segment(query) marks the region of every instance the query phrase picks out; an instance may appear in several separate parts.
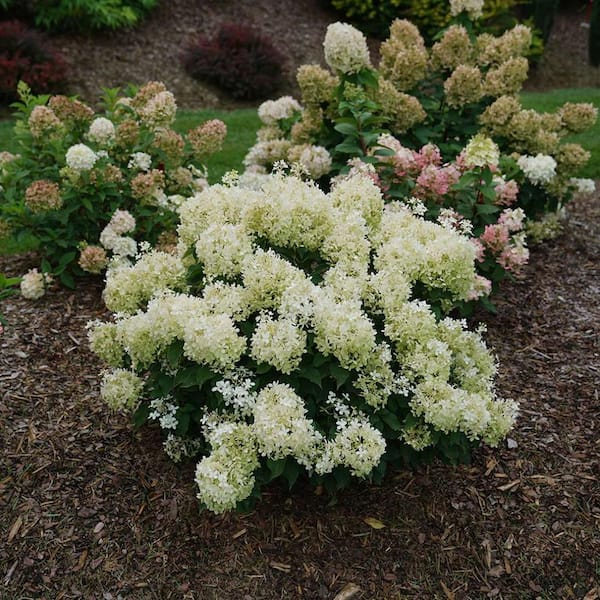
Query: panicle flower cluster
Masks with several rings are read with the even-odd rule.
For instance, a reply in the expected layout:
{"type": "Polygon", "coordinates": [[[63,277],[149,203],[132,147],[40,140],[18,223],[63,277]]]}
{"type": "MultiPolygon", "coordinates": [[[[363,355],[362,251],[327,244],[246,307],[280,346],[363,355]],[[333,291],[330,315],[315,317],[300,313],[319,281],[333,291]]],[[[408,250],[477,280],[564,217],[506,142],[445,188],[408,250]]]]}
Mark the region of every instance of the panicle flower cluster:
{"type": "Polygon", "coordinates": [[[106,146],[113,142],[115,138],[115,127],[112,121],[104,117],[97,117],[91,122],[87,135],[89,140],[101,146],[106,146]]]}
{"type": "MultiPolygon", "coordinates": [[[[338,78],[328,71],[319,65],[311,64],[299,66],[296,76],[297,82],[300,89],[302,101],[305,105],[318,105],[331,102],[334,97],[334,92],[339,82],[338,78]]],[[[296,110],[301,110],[301,105],[296,106],[289,104],[296,110]]],[[[290,114],[286,114],[286,118],[292,116],[293,112],[290,114]]]]}
{"type": "MultiPolygon", "coordinates": [[[[449,319],[439,322],[426,301],[410,300],[417,284],[446,293],[453,298],[466,298],[479,281],[474,271],[475,247],[456,231],[425,221],[400,204],[385,205],[373,178],[359,170],[338,182],[328,194],[295,176],[269,175],[254,191],[239,187],[234,178],[198,193],[180,207],[178,256],[155,252],[142,255],[134,266],[118,263],[108,271],[104,298],[108,308],[118,313],[114,323],[92,325],[89,335],[92,349],[115,369],[103,387],[103,396],[114,406],[134,406],[141,390],[138,378],[152,368],[174,374],[169,349],[180,343],[184,364],[199,365],[216,375],[209,392],[221,402],[219,409],[204,415],[203,437],[211,452],[199,461],[195,475],[201,502],[215,513],[231,509],[251,494],[256,482],[256,470],[265,459],[275,461],[291,458],[309,472],[324,476],[341,467],[356,477],[367,477],[383,458],[388,442],[371,417],[386,407],[391,396],[406,396],[415,418],[398,435],[416,448],[425,447],[433,431],[462,431],[467,437],[496,443],[511,428],[515,406],[496,399],[493,392],[494,361],[478,335],[469,333],[463,324],[449,319]],[[303,376],[316,387],[321,386],[321,372],[310,364],[329,364],[332,373],[349,380],[357,397],[333,396],[322,406],[292,381],[303,376]],[[188,283],[186,268],[203,276],[188,283]],[[368,412],[357,409],[355,401],[369,408],[368,412]]],[[[150,402],[151,416],[172,433],[179,423],[181,400],[174,397],[150,402]]],[[[441,159],[433,146],[414,154],[421,168],[439,165],[441,159]]],[[[509,231],[517,227],[519,213],[507,213],[502,225],[509,231]]]]}
{"type": "Polygon", "coordinates": [[[62,128],[63,124],[52,109],[46,106],[36,106],[32,111],[29,117],[28,122],[29,129],[33,137],[37,139],[40,139],[44,137],[55,138],[62,128]]]}
{"type": "Polygon", "coordinates": [[[467,167],[485,167],[483,166],[497,167],[500,159],[500,151],[496,143],[490,138],[480,133],[471,138],[464,150],[464,162],[467,167]]]}
{"type": "Polygon", "coordinates": [[[301,111],[301,106],[292,96],[283,96],[276,100],[269,100],[262,103],[258,108],[258,115],[261,121],[266,125],[277,125],[279,121],[290,118],[296,113],[301,111]]]}
{"type": "Polygon", "coordinates": [[[79,100],[61,95],[57,95],[51,97],[48,103],[49,108],[53,111],[60,120],[69,125],[73,125],[79,127],[86,125],[94,118],[94,111],[84,103],[79,100]]]}
{"type": "Polygon", "coordinates": [[[365,37],[359,30],[350,25],[340,22],[336,22],[328,26],[325,38],[323,43],[326,62],[333,71],[345,74],[357,72],[366,67],[370,67],[370,56],[365,37]]]}
{"type": "Polygon", "coordinates": [[[383,42],[380,48],[381,58],[379,68],[383,76],[394,85],[397,90],[402,91],[409,90],[425,77],[428,65],[428,53],[425,47],[425,43],[418,30],[413,24],[406,20],[395,19],[391,25],[389,38],[383,42]]]}
{"type": "Polygon", "coordinates": [[[462,65],[458,65],[456,68],[444,83],[444,91],[446,96],[446,100],[449,106],[455,108],[460,108],[467,104],[478,102],[483,97],[482,77],[482,73],[476,66],[462,65]]]}
{"type": "Polygon", "coordinates": [[[25,204],[32,212],[36,213],[51,210],[59,209],[62,205],[62,200],[60,194],[60,189],[57,183],[46,180],[37,180],[29,185],[25,192],[25,204]]]}
{"type": "Polygon", "coordinates": [[[140,118],[145,124],[154,129],[170,126],[174,122],[177,109],[176,101],[172,93],[168,91],[162,91],[151,97],[143,106],[138,109],[138,114],[140,118]]]}
{"type": "Polygon", "coordinates": [[[112,410],[133,410],[138,403],[143,387],[143,380],[132,371],[121,368],[117,368],[104,374],[101,386],[101,397],[112,410]]]}
{"type": "Polygon", "coordinates": [[[462,65],[469,65],[473,64],[475,51],[466,29],[461,25],[451,25],[444,33],[440,40],[434,44],[431,50],[431,63],[434,68],[444,70],[453,70],[462,65]]]}
{"type": "Polygon", "coordinates": [[[34,300],[38,299],[45,295],[46,290],[53,280],[52,276],[46,273],[37,271],[37,268],[33,268],[23,275],[20,284],[20,288],[21,294],[24,298],[34,300]]]}
{"type": "Polygon", "coordinates": [[[189,131],[188,134],[188,139],[193,149],[194,154],[199,157],[203,158],[222,149],[223,144],[227,133],[227,128],[224,122],[218,119],[212,119],[189,131]]]}
{"type": "Polygon", "coordinates": [[[541,185],[550,183],[556,174],[556,170],[557,164],[555,159],[550,156],[539,154],[535,156],[522,155],[518,158],[517,163],[519,167],[530,181],[535,185],[541,185]]]}
{"type": "Polygon", "coordinates": [[[592,127],[596,122],[598,114],[598,110],[592,103],[571,103],[567,102],[559,109],[558,114],[564,127],[571,133],[580,133],[592,127]]]}
{"type": "Polygon", "coordinates": [[[450,0],[450,11],[452,16],[456,16],[462,12],[466,12],[471,20],[476,20],[482,17],[483,11],[484,0],[450,0]]]}
{"type": "Polygon", "coordinates": [[[84,271],[95,274],[99,274],[108,266],[109,260],[106,251],[103,247],[91,245],[87,245],[81,249],[78,264],[84,271]]]}
{"type": "Polygon", "coordinates": [[[95,164],[99,157],[89,146],[80,143],[72,146],[68,149],[65,157],[67,166],[77,172],[89,171],[95,164]]]}

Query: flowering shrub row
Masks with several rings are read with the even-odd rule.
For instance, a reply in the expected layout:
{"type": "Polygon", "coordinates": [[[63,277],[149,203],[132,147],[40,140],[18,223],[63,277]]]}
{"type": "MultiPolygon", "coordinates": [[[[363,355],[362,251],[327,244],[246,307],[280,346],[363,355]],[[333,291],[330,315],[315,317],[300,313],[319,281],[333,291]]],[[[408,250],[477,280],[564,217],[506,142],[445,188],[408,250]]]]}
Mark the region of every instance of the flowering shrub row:
{"type": "Polygon", "coordinates": [[[108,271],[104,300],[116,316],[114,322],[93,324],[90,335],[92,349],[113,368],[105,374],[101,394],[111,407],[135,410],[135,422],[157,421],[167,436],[164,447],[173,458],[202,453],[195,475],[202,504],[214,512],[229,510],[257,497],[264,483],[282,477],[291,487],[301,473],[332,490],[345,486],[352,477],[380,479],[389,465],[438,455],[450,462],[466,459],[480,439],[495,446],[512,425],[517,407],[493,394],[494,361],[478,334],[465,330],[465,324],[442,315],[458,301],[471,295],[478,282],[474,267],[476,251],[470,240],[457,232],[426,221],[398,203],[387,204],[371,179],[359,173],[339,181],[329,194],[295,176],[278,173],[266,178],[259,190],[246,189],[233,182],[208,188],[181,205],[176,255],[153,250],[132,266],[117,265],[108,271]]]}
{"type": "MultiPolygon", "coordinates": [[[[19,156],[0,154],[0,184],[4,189],[4,200],[0,207],[0,231],[32,236],[37,240],[42,258],[42,270],[59,276],[63,284],[73,285],[73,275],[102,272],[110,257],[126,259],[136,256],[138,249],[136,240],[156,244],[169,230],[173,231],[176,220],[175,209],[185,198],[206,185],[205,173],[201,166],[206,156],[219,149],[226,133],[225,125],[220,121],[209,121],[189,131],[185,138],[170,128],[177,114],[174,96],[161,83],[151,82],[128,96],[119,97],[118,90],[108,90],[104,98],[105,112],[101,117],[83,102],[63,96],[33,96],[25,85],[20,86],[21,101],[15,131],[20,147],[19,156]]],[[[44,288],[38,276],[38,292],[44,288]]]]}
{"type": "Polygon", "coordinates": [[[299,164],[326,188],[331,178],[348,171],[357,159],[374,167],[373,175],[388,199],[418,199],[425,204],[427,217],[435,219],[450,210],[456,213],[452,218],[470,228],[478,244],[483,246],[481,273],[496,283],[508,274],[516,274],[528,257],[522,232],[523,217],[540,218],[567,202],[574,192],[589,188],[588,182],[573,178],[589,158],[589,153],[576,144],[561,142],[565,135],[585,130],[594,123],[598,111],[590,104],[566,104],[554,114],[522,109],[516,95],[527,74],[527,61],[523,56],[532,38],[528,29],[519,25],[496,38],[488,34],[473,36],[470,18],[479,15],[481,2],[454,3],[452,7],[465,9],[456,16],[464,24],[452,24],[432,47],[428,49],[415,26],[405,20],[392,23],[390,37],[381,45],[381,60],[378,71],[372,67],[366,41],[359,31],[341,22],[329,26],[324,44],[325,58],[332,71],[311,64],[300,67],[297,76],[303,104],[289,97],[263,103],[258,114],[264,124],[246,158],[247,169],[254,173],[267,172],[280,160],[299,164]],[[509,219],[512,229],[508,230],[498,219],[509,219]],[[503,216],[505,207],[511,207],[510,217],[503,216]]]}

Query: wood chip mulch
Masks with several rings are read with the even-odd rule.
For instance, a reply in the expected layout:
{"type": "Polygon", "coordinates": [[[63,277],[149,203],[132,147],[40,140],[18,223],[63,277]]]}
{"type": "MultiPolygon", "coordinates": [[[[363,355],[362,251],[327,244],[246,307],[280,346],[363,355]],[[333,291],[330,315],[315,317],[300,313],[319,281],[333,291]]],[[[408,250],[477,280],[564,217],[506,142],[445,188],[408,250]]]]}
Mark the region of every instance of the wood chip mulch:
{"type": "MultiPolygon", "coordinates": [[[[334,500],[302,488],[290,494],[276,487],[269,488],[253,513],[218,516],[198,512],[193,483],[193,463],[179,468],[163,455],[159,432],[149,427],[135,433],[127,416],[111,414],[98,398],[100,365],[87,348],[85,324],[103,316],[100,281],[85,282],[76,292],[58,289],[35,304],[14,296],[1,306],[9,324],[0,340],[0,599],[162,599],[379,599],[408,598],[599,599],[600,589],[600,201],[575,201],[562,236],[534,250],[525,279],[504,286],[498,299],[498,316],[486,315],[488,341],[500,358],[499,392],[521,402],[521,415],[514,431],[500,449],[479,448],[471,465],[453,468],[438,464],[390,475],[382,486],[356,485],[334,500]]],[[[17,275],[35,263],[35,256],[0,257],[0,271],[17,275]]]]}

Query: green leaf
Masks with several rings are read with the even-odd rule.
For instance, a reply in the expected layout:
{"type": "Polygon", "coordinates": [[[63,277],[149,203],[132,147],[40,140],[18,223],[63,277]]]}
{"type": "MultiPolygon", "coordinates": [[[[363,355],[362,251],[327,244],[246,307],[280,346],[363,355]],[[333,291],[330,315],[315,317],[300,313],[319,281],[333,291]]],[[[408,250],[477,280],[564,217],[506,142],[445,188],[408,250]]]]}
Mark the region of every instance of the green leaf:
{"type": "Polygon", "coordinates": [[[335,379],[338,389],[344,385],[347,382],[351,375],[350,371],[349,371],[334,363],[330,364],[330,375],[335,379]]]}
{"type": "Polygon", "coordinates": [[[500,210],[498,206],[489,204],[477,204],[476,207],[476,212],[482,215],[489,214],[493,214],[499,211],[500,210]]]}
{"type": "Polygon", "coordinates": [[[315,368],[310,367],[306,367],[301,369],[300,373],[300,377],[309,380],[320,388],[322,388],[321,382],[322,380],[322,376],[319,370],[315,368]]]}
{"type": "Polygon", "coordinates": [[[66,287],[70,289],[74,289],[76,287],[75,285],[75,281],[72,275],[67,271],[64,271],[60,273],[59,278],[62,284],[66,287]]]}
{"type": "Polygon", "coordinates": [[[147,422],[148,417],[150,413],[150,409],[149,404],[141,403],[133,414],[133,423],[135,428],[138,429],[147,422]]]}
{"type": "Polygon", "coordinates": [[[363,152],[359,145],[353,142],[349,141],[344,141],[336,146],[334,149],[337,152],[346,154],[350,154],[356,156],[362,156],[363,152]]]}
{"type": "Polygon", "coordinates": [[[379,414],[384,423],[389,426],[392,430],[396,431],[400,431],[402,429],[402,425],[397,416],[393,413],[387,410],[382,410],[379,414]]]}
{"type": "Polygon", "coordinates": [[[266,459],[266,465],[269,470],[270,475],[268,481],[271,481],[282,475],[286,467],[287,458],[282,459],[278,460],[266,459]]]}
{"type": "Polygon", "coordinates": [[[283,474],[283,476],[287,481],[290,490],[297,480],[301,472],[301,467],[296,461],[292,459],[287,459],[285,467],[283,474]]]}
{"type": "Polygon", "coordinates": [[[168,363],[171,368],[175,368],[178,366],[181,359],[183,355],[183,343],[179,340],[177,340],[168,347],[166,354],[166,359],[168,363]]]}
{"type": "Polygon", "coordinates": [[[178,411],[177,416],[178,423],[177,424],[176,432],[178,436],[185,436],[188,432],[191,416],[189,412],[178,411]]]}
{"type": "Polygon", "coordinates": [[[174,384],[176,387],[189,388],[195,387],[202,388],[205,382],[214,377],[214,373],[206,366],[202,365],[195,365],[183,369],[176,374],[174,384]]]}
{"type": "Polygon", "coordinates": [[[355,124],[351,123],[341,122],[343,123],[337,123],[334,127],[335,130],[344,135],[353,136],[358,137],[358,132],[357,128],[355,124]]]}

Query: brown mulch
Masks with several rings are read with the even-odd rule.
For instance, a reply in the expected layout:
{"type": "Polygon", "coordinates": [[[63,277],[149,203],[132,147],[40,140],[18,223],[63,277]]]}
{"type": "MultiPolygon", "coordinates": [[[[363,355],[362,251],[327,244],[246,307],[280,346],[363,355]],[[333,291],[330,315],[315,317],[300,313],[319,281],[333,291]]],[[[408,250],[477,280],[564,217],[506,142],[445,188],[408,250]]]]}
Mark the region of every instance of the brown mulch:
{"type": "MultiPolygon", "coordinates": [[[[259,599],[524,598],[597,600],[600,595],[600,293],[600,197],[592,201],[575,201],[562,236],[533,250],[525,280],[505,285],[498,298],[498,316],[486,315],[488,340],[500,359],[499,393],[521,402],[521,415],[509,441],[499,449],[479,448],[471,465],[453,468],[438,464],[393,474],[380,486],[357,484],[333,500],[305,488],[289,493],[271,486],[252,513],[219,516],[198,512],[193,483],[193,465],[175,466],[163,454],[158,430],[150,428],[134,431],[128,417],[111,414],[98,397],[100,365],[86,347],[86,321],[103,316],[100,281],[85,282],[76,292],[58,289],[36,304],[14,296],[1,306],[10,323],[0,343],[0,599],[259,599]],[[386,527],[374,530],[364,519],[376,518],[386,527]]],[[[15,275],[33,263],[33,256],[0,258],[0,270],[15,275]]]]}

